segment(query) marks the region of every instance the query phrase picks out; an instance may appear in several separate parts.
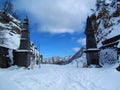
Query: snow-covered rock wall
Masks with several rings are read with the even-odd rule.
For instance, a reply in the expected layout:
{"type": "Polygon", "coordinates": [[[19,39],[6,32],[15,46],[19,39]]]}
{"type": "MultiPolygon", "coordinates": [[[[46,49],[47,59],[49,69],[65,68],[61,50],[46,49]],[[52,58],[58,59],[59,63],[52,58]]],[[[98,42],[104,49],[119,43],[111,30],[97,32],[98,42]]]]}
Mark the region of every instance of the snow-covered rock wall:
{"type": "Polygon", "coordinates": [[[15,49],[15,50],[19,48],[21,35],[21,31],[20,22],[13,17],[9,14],[5,13],[1,11],[0,12],[0,46],[5,47],[11,49],[15,49]]]}
{"type": "Polygon", "coordinates": [[[100,3],[100,1],[97,5],[99,5],[99,8],[98,7],[96,11],[95,9],[95,12],[91,15],[93,26],[95,30],[97,42],[98,43],[98,47],[101,47],[102,45],[102,43],[101,42],[112,37],[117,36],[115,35],[120,35],[119,29],[120,25],[120,1],[116,0],[105,0],[105,2],[101,2],[103,4],[98,4],[100,3]]]}

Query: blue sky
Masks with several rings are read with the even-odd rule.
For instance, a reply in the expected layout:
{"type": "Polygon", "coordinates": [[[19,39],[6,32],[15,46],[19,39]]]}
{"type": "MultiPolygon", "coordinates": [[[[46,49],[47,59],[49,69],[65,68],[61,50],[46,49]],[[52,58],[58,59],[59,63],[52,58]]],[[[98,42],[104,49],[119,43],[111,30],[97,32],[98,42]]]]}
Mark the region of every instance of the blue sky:
{"type": "Polygon", "coordinates": [[[30,34],[31,42],[32,40],[43,55],[45,59],[53,56],[58,56],[62,57],[71,55],[75,53],[78,49],[85,45],[85,37],[84,33],[86,18],[91,12],[90,10],[91,8],[95,8],[95,0],[12,0],[14,4],[14,6],[19,14],[20,18],[23,19],[23,17],[27,15],[29,17],[30,25],[30,34]]]}

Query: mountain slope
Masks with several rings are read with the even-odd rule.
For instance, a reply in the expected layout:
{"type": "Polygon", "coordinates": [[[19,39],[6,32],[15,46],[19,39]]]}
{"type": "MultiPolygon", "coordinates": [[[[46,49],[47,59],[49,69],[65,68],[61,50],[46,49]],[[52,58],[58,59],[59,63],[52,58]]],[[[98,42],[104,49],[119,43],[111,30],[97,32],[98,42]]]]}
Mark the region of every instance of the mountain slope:
{"type": "Polygon", "coordinates": [[[93,27],[95,30],[96,37],[98,45],[98,47],[101,47],[102,46],[101,42],[112,37],[117,36],[115,35],[120,35],[119,29],[120,25],[120,1],[118,0],[105,0],[105,2],[97,2],[97,11],[96,9],[92,15],[91,15],[93,27]]]}

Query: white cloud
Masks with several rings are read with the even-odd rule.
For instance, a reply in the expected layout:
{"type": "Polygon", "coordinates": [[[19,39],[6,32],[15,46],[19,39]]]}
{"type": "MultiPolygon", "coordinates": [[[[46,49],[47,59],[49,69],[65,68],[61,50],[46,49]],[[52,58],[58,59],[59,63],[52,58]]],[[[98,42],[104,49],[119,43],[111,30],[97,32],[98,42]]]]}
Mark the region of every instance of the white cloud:
{"type": "Polygon", "coordinates": [[[74,53],[75,52],[77,52],[81,49],[78,47],[77,47],[73,48],[74,53]]]}
{"type": "Polygon", "coordinates": [[[83,46],[87,45],[86,44],[86,38],[80,38],[76,41],[79,43],[83,46]]]}
{"type": "Polygon", "coordinates": [[[39,30],[43,32],[58,33],[67,33],[82,32],[83,30],[84,25],[83,22],[85,22],[87,16],[89,12],[90,14],[90,9],[93,8],[94,8],[95,2],[97,0],[16,0],[15,6],[16,6],[21,10],[25,10],[33,16],[32,20],[33,19],[36,19],[38,21],[40,28],[39,26],[39,30]]]}

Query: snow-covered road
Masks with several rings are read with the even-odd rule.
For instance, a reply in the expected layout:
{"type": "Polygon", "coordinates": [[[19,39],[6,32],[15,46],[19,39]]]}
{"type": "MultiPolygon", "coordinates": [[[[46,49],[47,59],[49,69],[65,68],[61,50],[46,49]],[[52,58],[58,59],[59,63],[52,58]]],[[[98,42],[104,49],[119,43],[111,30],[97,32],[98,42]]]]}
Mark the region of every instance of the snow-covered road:
{"type": "Polygon", "coordinates": [[[114,65],[113,67],[99,68],[76,68],[75,66],[69,65],[64,66],[50,65],[42,65],[42,67],[40,68],[36,68],[33,70],[29,70],[21,68],[17,69],[19,68],[12,67],[7,69],[0,69],[0,90],[120,90],[120,86],[118,81],[120,81],[120,73],[116,71],[114,65]]]}

